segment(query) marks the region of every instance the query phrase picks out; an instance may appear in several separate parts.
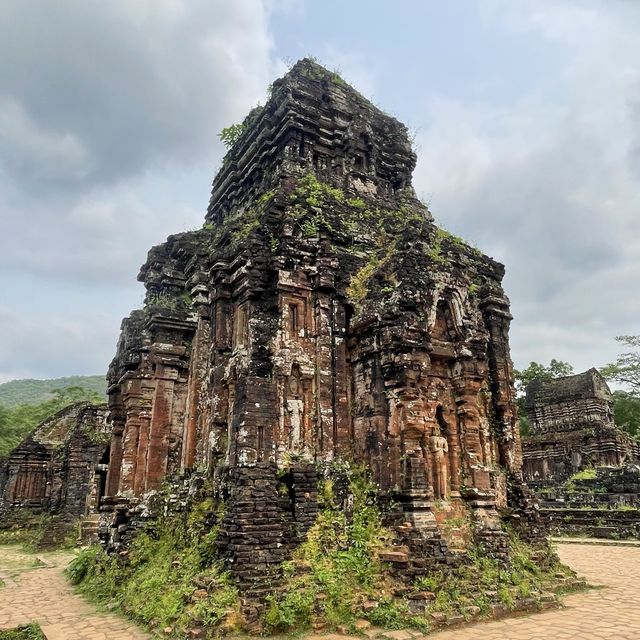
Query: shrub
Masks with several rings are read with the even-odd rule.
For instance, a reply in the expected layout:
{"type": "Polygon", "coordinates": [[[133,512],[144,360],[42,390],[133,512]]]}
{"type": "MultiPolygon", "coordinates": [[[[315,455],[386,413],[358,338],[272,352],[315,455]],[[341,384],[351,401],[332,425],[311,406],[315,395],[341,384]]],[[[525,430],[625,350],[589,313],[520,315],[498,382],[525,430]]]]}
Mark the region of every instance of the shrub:
{"type": "Polygon", "coordinates": [[[177,634],[183,633],[194,624],[202,624],[213,628],[229,616],[239,621],[239,597],[228,576],[212,558],[214,554],[212,548],[216,530],[203,534],[201,521],[193,515],[200,513],[197,507],[191,511],[191,522],[172,522],[167,519],[156,523],[153,529],[140,533],[132,543],[126,556],[107,554],[99,548],[92,547],[81,552],[66,569],[69,580],[92,601],[110,605],[145,625],[154,628],[172,627],[177,634]],[[194,600],[192,596],[202,583],[207,585],[206,592],[194,600]]]}
{"type": "Polygon", "coordinates": [[[265,623],[270,631],[283,631],[308,628],[316,617],[334,627],[339,624],[350,624],[358,617],[367,617],[377,624],[382,622],[391,627],[406,626],[406,606],[391,599],[389,578],[385,574],[383,565],[378,558],[378,551],[390,541],[392,534],[381,525],[381,514],[374,497],[375,492],[362,470],[351,472],[349,491],[353,498],[352,518],[336,506],[331,483],[327,480],[322,490],[324,507],[308,534],[307,538],[284,568],[285,583],[281,592],[269,597],[265,623]],[[378,601],[378,607],[367,613],[361,607],[369,598],[378,601]]]}

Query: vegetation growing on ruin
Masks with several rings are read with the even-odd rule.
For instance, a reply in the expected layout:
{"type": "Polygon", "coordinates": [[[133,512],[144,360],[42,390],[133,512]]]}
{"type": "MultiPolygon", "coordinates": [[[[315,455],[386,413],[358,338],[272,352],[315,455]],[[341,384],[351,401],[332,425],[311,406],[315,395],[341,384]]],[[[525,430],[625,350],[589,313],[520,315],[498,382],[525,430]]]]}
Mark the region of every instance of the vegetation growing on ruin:
{"type": "Polygon", "coordinates": [[[162,518],[136,537],[125,555],[114,554],[108,555],[99,547],[91,547],[81,552],[68,567],[67,574],[71,582],[85,595],[95,602],[109,605],[148,627],[161,630],[169,637],[183,637],[189,628],[204,625],[212,631],[221,627],[234,629],[240,622],[238,595],[228,576],[215,559],[215,541],[218,532],[216,527],[205,530],[203,518],[212,505],[211,500],[206,500],[192,508],[188,518],[172,517],[162,518]]]}
{"type": "Polygon", "coordinates": [[[179,293],[177,292],[173,294],[166,291],[162,293],[151,292],[147,294],[146,304],[150,307],[159,308],[172,311],[183,311],[188,310],[191,305],[191,298],[187,292],[179,293]]]}
{"type": "Polygon", "coordinates": [[[392,540],[392,533],[382,526],[381,513],[375,499],[375,490],[361,470],[351,473],[348,490],[353,497],[352,514],[336,506],[333,483],[326,479],[322,492],[323,507],[305,542],[298,548],[290,562],[284,564],[284,588],[267,599],[269,604],[265,619],[266,628],[271,631],[286,631],[309,628],[315,621],[332,626],[354,623],[357,618],[374,618],[376,623],[384,623],[386,627],[398,628],[404,624],[408,613],[403,603],[394,601],[391,582],[377,554],[392,540]],[[376,604],[375,611],[365,612],[365,603],[373,600],[376,604]]]}
{"type": "MultiPolygon", "coordinates": [[[[512,610],[525,599],[530,608],[558,587],[557,575],[575,576],[546,551],[544,558],[510,532],[510,562],[505,565],[476,546],[469,549],[469,559],[451,566],[434,564],[435,569],[408,586],[394,578],[381,558],[381,552],[393,547],[394,533],[383,525],[384,512],[377,500],[377,490],[363,469],[344,465],[330,472],[321,487],[321,510],[306,539],[283,566],[281,575],[273,576],[274,593],[268,597],[261,623],[264,631],[275,633],[342,626],[354,629],[361,618],[384,628],[414,627],[426,632],[434,622],[431,614],[461,615],[467,618],[490,615],[495,605],[512,610]],[[406,593],[426,592],[429,603],[425,614],[412,613],[406,593]]],[[[187,515],[162,516],[137,537],[125,553],[108,555],[97,546],[82,551],[66,570],[71,582],[94,602],[104,604],[169,637],[183,638],[190,629],[205,629],[208,637],[243,627],[238,593],[216,556],[217,527],[204,527],[214,505],[210,499],[197,503],[187,515]]]]}
{"type": "Polygon", "coordinates": [[[224,145],[228,148],[232,147],[237,141],[245,130],[245,126],[241,123],[236,123],[222,129],[218,136],[224,145]]]}
{"type": "Polygon", "coordinates": [[[548,594],[558,589],[558,576],[563,574],[567,578],[574,578],[576,574],[548,552],[537,551],[520,539],[513,531],[509,531],[509,561],[507,565],[488,554],[478,545],[468,550],[468,561],[456,567],[437,570],[424,577],[418,578],[414,584],[415,589],[433,593],[435,597],[429,612],[451,615],[460,615],[467,619],[474,617],[487,617],[496,604],[512,611],[523,599],[529,600],[531,605],[539,605],[548,594]],[[541,552],[547,557],[541,564],[541,552]]]}
{"type": "Polygon", "coordinates": [[[338,70],[329,71],[323,67],[315,56],[309,56],[304,60],[313,63],[302,66],[301,70],[301,74],[313,80],[321,80],[326,79],[338,85],[344,86],[348,86],[344,79],[340,75],[338,70]]]}
{"type": "MultiPolygon", "coordinates": [[[[207,223],[203,224],[203,230],[209,234],[208,242],[213,246],[223,244],[229,250],[234,251],[238,249],[242,243],[246,242],[252,234],[261,228],[263,214],[267,211],[268,206],[272,203],[277,194],[277,189],[272,189],[258,196],[249,208],[235,215],[230,215],[220,224],[207,223]]],[[[265,232],[270,249],[274,249],[274,238],[269,229],[265,228],[265,232]]]]}
{"type": "Polygon", "coordinates": [[[315,237],[322,231],[335,235],[346,244],[350,244],[357,240],[356,236],[360,235],[369,243],[373,240],[378,247],[386,246],[389,241],[410,227],[424,225],[424,230],[427,234],[431,228],[426,209],[421,205],[412,207],[405,203],[398,209],[388,209],[377,207],[370,207],[362,198],[349,196],[346,192],[339,188],[322,181],[314,173],[308,173],[299,178],[295,189],[290,197],[291,204],[290,215],[304,237],[315,237]]]}
{"type": "Polygon", "coordinates": [[[400,202],[399,206],[388,208],[370,205],[362,198],[349,196],[345,191],[321,180],[313,173],[308,173],[299,178],[295,189],[290,196],[291,207],[289,211],[292,220],[302,237],[313,238],[323,233],[332,236],[332,241],[340,243],[342,250],[367,253],[367,260],[353,276],[347,290],[348,298],[358,311],[366,298],[375,298],[374,293],[380,294],[384,297],[396,290],[399,282],[400,265],[395,263],[401,261],[403,252],[418,252],[422,259],[439,268],[449,265],[453,256],[463,253],[470,259],[482,257],[481,252],[467,245],[462,239],[434,226],[424,205],[408,197],[400,202]],[[416,242],[416,236],[422,240],[416,242]]]}
{"type": "Polygon", "coordinates": [[[331,628],[341,625],[353,628],[357,619],[364,619],[377,626],[395,629],[410,626],[425,631],[434,623],[431,614],[460,615],[465,618],[489,616],[496,605],[508,610],[514,609],[525,599],[529,606],[535,606],[557,589],[559,574],[573,579],[576,575],[548,551],[535,550],[524,542],[513,532],[509,532],[510,561],[506,564],[491,556],[478,546],[471,546],[468,559],[458,565],[446,566],[435,564],[432,572],[417,579],[409,588],[393,579],[378,554],[393,543],[394,534],[383,526],[383,515],[375,499],[376,488],[367,481],[364,471],[356,470],[350,476],[349,491],[354,500],[348,513],[337,507],[331,481],[324,484],[323,508],[307,538],[284,568],[284,587],[270,598],[264,626],[271,632],[288,632],[325,624],[331,628]],[[425,614],[412,614],[405,594],[421,592],[432,598],[425,614]]]}
{"type": "MultiPolygon", "coordinates": [[[[357,308],[361,307],[365,301],[369,293],[370,282],[375,275],[379,275],[384,267],[390,260],[396,250],[396,241],[390,243],[387,249],[380,254],[372,253],[367,261],[352,277],[346,292],[348,300],[357,308]]],[[[384,275],[385,284],[389,284],[389,293],[399,283],[395,271],[384,275]]]]}

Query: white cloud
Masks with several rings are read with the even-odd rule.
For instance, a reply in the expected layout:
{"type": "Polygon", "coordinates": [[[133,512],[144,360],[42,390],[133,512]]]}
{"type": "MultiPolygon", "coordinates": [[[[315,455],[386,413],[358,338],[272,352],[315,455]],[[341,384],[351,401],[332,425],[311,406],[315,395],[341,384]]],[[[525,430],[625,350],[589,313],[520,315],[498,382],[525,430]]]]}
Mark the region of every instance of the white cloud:
{"type": "Polygon", "coordinates": [[[270,38],[268,32],[268,12],[260,0],[199,0],[183,1],[173,0],[134,2],[123,0],[97,4],[74,0],[65,3],[33,2],[17,3],[5,0],[0,2],[3,18],[0,22],[0,105],[5,105],[0,120],[0,138],[12,140],[10,152],[2,151],[0,162],[8,176],[29,186],[62,188],[85,183],[104,184],[165,163],[197,164],[220,150],[216,132],[256,103],[264,94],[270,78],[270,38]],[[65,160],[70,155],[70,167],[62,161],[53,173],[43,170],[53,164],[50,149],[57,140],[63,143],[59,152],[65,160]],[[38,152],[40,140],[45,142],[45,158],[38,152]]]}
{"type": "Polygon", "coordinates": [[[464,104],[442,95],[425,105],[429,125],[419,136],[420,153],[415,182],[418,189],[431,193],[433,213],[446,225],[507,264],[506,286],[515,316],[512,332],[512,353],[519,367],[531,360],[546,361],[553,357],[567,359],[580,368],[603,364],[614,357],[619,347],[611,338],[618,333],[639,333],[640,301],[632,292],[640,278],[640,251],[637,240],[640,234],[640,187],[637,162],[640,84],[639,6],[620,2],[567,2],[485,2],[486,17],[504,20],[505,29],[537,31],[543,39],[552,39],[564,47],[568,62],[563,68],[550,70],[548,85],[544,81],[516,102],[464,104]],[[562,78],[562,91],[557,92],[557,78],[562,78]]]}
{"type": "Polygon", "coordinates": [[[0,308],[0,328],[3,338],[0,343],[0,381],[24,377],[47,378],[52,375],[95,374],[105,372],[114,351],[118,323],[114,329],[112,315],[92,308],[84,311],[79,309],[71,316],[63,312],[50,313],[45,317],[10,311],[0,308]]]}
{"type": "Polygon", "coordinates": [[[0,1],[0,291],[4,292],[0,300],[0,379],[25,375],[44,376],[105,371],[113,352],[121,319],[141,298],[143,289],[134,280],[149,248],[170,234],[202,225],[214,167],[223,150],[217,135],[222,128],[242,118],[266,93],[275,65],[267,20],[274,11],[296,11],[295,2],[250,0],[116,0],[100,3],[71,0],[65,3],[0,1]]]}
{"type": "Polygon", "coordinates": [[[79,139],[70,131],[58,132],[48,130],[32,120],[18,103],[10,98],[0,98],[0,146],[3,150],[3,159],[6,166],[13,167],[19,172],[29,167],[36,180],[54,181],[59,178],[81,179],[90,172],[89,158],[85,148],[79,139]]]}

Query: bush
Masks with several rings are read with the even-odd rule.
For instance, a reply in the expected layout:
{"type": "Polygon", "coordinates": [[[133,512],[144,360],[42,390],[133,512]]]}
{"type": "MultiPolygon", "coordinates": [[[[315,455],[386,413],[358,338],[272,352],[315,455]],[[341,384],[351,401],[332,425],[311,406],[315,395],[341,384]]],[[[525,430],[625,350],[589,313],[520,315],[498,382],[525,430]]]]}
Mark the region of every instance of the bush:
{"type": "Polygon", "coordinates": [[[203,624],[213,628],[228,617],[239,621],[239,600],[237,592],[226,573],[211,558],[215,530],[203,536],[199,526],[161,520],[154,529],[140,533],[130,546],[127,555],[107,554],[99,547],[92,547],[81,552],[67,568],[67,575],[71,583],[78,586],[79,591],[95,602],[110,605],[144,625],[154,628],[173,627],[175,634],[183,634],[194,624],[203,624]],[[207,587],[196,600],[193,596],[196,591],[202,592],[203,583],[207,587]]]}
{"type": "Polygon", "coordinates": [[[353,497],[352,518],[336,506],[331,481],[326,481],[322,490],[324,507],[308,534],[306,540],[295,553],[293,559],[284,566],[284,589],[268,598],[269,605],[265,618],[266,627],[273,632],[308,628],[316,618],[334,627],[340,624],[350,624],[358,617],[369,617],[376,623],[385,620],[388,627],[406,626],[406,609],[402,603],[393,601],[390,596],[391,584],[377,553],[391,540],[392,534],[382,526],[380,511],[375,501],[375,489],[367,480],[363,471],[357,470],[351,473],[348,490],[353,497]],[[378,601],[378,607],[367,614],[362,606],[369,598],[378,601]]]}

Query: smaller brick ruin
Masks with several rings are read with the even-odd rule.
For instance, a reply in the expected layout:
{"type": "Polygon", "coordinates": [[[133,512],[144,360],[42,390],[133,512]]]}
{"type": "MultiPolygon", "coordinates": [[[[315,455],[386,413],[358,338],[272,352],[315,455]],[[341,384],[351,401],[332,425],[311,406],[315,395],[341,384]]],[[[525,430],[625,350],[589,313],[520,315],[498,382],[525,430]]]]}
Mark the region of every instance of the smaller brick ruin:
{"type": "Polygon", "coordinates": [[[528,386],[525,407],[531,426],[531,435],[522,439],[524,476],[527,483],[540,497],[540,516],[550,532],[557,535],[585,535],[607,538],[640,538],[640,467],[636,466],[640,458],[640,444],[616,426],[613,420],[613,397],[606,382],[595,368],[580,374],[564,377],[548,382],[533,382],[528,386]]]}
{"type": "Polygon", "coordinates": [[[592,368],[580,374],[558,378],[549,382],[534,381],[526,388],[526,412],[531,424],[531,434],[523,439],[523,471],[525,480],[530,487],[537,487],[559,485],[581,470],[592,467],[619,467],[627,462],[638,461],[640,453],[640,445],[615,425],[613,418],[613,398],[607,383],[596,369],[592,368]]]}
{"type": "Polygon", "coordinates": [[[109,451],[110,426],[106,419],[107,413],[106,405],[98,405],[82,402],[65,408],[43,422],[22,442],[12,451],[4,464],[0,468],[0,511],[4,525],[9,525],[26,514],[45,514],[57,517],[60,531],[67,529],[69,525],[98,512],[101,496],[104,495],[109,451]]]}

